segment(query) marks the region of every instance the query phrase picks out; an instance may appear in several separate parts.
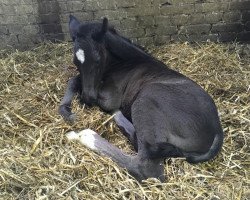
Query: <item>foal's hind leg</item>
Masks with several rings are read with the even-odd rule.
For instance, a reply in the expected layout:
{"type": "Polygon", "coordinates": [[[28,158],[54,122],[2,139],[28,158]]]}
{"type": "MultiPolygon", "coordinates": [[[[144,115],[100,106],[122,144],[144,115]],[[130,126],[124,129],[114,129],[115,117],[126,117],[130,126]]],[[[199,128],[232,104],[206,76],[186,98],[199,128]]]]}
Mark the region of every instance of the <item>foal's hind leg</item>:
{"type": "Polygon", "coordinates": [[[67,88],[64,96],[63,99],[60,104],[58,111],[61,116],[67,121],[71,123],[73,123],[75,119],[75,114],[71,112],[71,104],[73,99],[75,95],[81,91],[81,82],[79,74],[78,76],[71,78],[68,82],[67,88]]]}
{"type": "Polygon", "coordinates": [[[136,136],[135,129],[132,123],[123,115],[121,111],[116,111],[115,114],[114,119],[117,125],[121,130],[124,135],[128,138],[133,145],[136,151],[138,150],[137,140],[136,136]]]}

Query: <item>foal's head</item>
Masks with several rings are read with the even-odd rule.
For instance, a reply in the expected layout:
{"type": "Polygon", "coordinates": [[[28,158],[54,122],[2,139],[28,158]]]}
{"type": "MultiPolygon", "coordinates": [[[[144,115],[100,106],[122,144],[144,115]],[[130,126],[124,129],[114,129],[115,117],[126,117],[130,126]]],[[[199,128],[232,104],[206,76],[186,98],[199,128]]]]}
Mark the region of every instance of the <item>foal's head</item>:
{"type": "Polygon", "coordinates": [[[106,33],[108,29],[108,22],[107,18],[104,18],[102,23],[80,23],[74,16],[70,15],[70,19],[69,26],[71,36],[74,43],[74,63],[77,67],[80,73],[82,86],[82,92],[81,97],[86,104],[92,104],[96,101],[97,97],[98,88],[100,85],[103,73],[104,73],[107,55],[104,43],[104,38],[106,33]]]}

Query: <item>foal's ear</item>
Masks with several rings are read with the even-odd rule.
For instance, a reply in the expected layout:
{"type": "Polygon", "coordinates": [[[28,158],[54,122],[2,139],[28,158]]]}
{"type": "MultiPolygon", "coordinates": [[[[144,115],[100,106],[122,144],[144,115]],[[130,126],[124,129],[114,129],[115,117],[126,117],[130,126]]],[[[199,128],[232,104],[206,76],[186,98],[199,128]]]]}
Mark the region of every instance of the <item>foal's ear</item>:
{"type": "Polygon", "coordinates": [[[72,15],[70,15],[69,18],[70,19],[69,22],[69,29],[71,37],[73,41],[76,39],[77,31],[80,25],[80,23],[78,19],[72,15]]]}
{"type": "Polygon", "coordinates": [[[100,31],[92,35],[92,37],[95,41],[100,42],[102,41],[104,37],[106,32],[107,32],[108,28],[108,19],[105,17],[103,20],[102,26],[100,31]]]}
{"type": "Polygon", "coordinates": [[[102,31],[101,29],[102,34],[105,34],[107,32],[108,28],[108,19],[105,17],[104,17],[102,25],[102,31]]]}

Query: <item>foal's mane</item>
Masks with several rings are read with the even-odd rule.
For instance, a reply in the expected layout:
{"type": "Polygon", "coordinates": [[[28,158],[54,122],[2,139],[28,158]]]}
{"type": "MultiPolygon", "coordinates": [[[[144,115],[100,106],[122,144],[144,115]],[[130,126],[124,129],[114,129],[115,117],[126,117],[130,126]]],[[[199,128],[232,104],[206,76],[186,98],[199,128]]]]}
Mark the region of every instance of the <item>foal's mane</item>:
{"type": "Polygon", "coordinates": [[[113,28],[109,28],[107,33],[106,34],[105,39],[106,45],[106,49],[112,54],[122,60],[133,60],[152,59],[152,56],[151,56],[146,52],[144,48],[138,45],[134,44],[133,44],[131,40],[118,34],[116,30],[113,28]]]}

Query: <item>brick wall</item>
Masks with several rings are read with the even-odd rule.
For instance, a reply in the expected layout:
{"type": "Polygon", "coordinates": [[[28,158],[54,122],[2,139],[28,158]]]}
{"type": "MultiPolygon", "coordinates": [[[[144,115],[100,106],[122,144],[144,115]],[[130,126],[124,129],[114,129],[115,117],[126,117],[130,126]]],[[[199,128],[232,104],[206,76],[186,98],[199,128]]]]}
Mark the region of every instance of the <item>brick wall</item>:
{"type": "Polygon", "coordinates": [[[100,20],[104,16],[108,17],[113,25],[124,35],[143,45],[153,44],[163,44],[173,40],[192,41],[204,41],[208,39],[214,41],[232,41],[236,40],[243,41],[250,41],[250,0],[0,0],[0,45],[1,49],[11,47],[19,48],[23,49],[31,47],[43,41],[52,41],[69,40],[68,27],[68,15],[71,13],[75,15],[80,19],[84,21],[100,20]]]}

